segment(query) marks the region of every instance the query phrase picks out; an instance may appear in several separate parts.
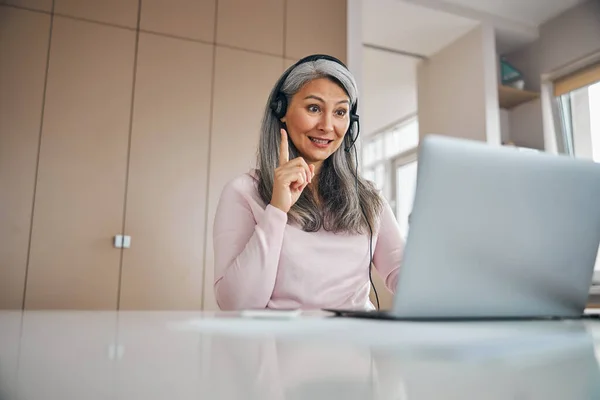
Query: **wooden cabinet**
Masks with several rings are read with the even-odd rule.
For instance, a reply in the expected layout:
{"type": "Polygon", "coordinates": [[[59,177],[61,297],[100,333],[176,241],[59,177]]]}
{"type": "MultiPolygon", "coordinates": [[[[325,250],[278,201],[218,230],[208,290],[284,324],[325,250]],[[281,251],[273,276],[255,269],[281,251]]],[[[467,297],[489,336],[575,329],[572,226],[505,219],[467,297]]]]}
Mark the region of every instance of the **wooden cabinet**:
{"type": "Polygon", "coordinates": [[[43,99],[44,86],[50,29],[50,15],[7,7],[0,7],[0,308],[17,309],[22,307],[26,272],[34,191],[43,99]]]}
{"type": "Polygon", "coordinates": [[[99,22],[71,18],[82,11],[74,2],[62,1],[56,5],[64,8],[65,16],[55,15],[50,31],[51,15],[0,5],[3,23],[0,47],[2,80],[0,148],[0,172],[2,209],[0,268],[0,308],[113,310],[118,309],[200,309],[202,305],[206,222],[214,45],[144,32],[103,23],[103,13],[86,16],[99,22]],[[112,241],[116,234],[131,236],[131,246],[126,249],[115,247],[112,241]]]}
{"type": "Polygon", "coordinates": [[[139,40],[135,87],[124,234],[131,236],[131,247],[123,251],[121,283],[120,309],[200,309],[202,300],[202,280],[204,260],[204,246],[207,181],[208,177],[209,131],[213,45],[187,41],[141,32],[139,40]]]}
{"type": "Polygon", "coordinates": [[[262,0],[256,3],[259,13],[248,19],[248,8],[230,0],[174,0],[168,3],[161,0],[0,0],[0,309],[177,310],[215,309],[211,236],[214,213],[223,187],[228,180],[254,166],[260,124],[268,94],[284,68],[308,52],[325,51],[345,59],[346,14],[344,0],[336,0],[314,19],[314,0],[305,8],[302,1],[262,0]],[[323,12],[334,16],[325,41],[308,49],[304,25],[330,20],[323,12]],[[112,243],[117,234],[131,237],[130,247],[121,249],[112,243]],[[274,25],[264,22],[279,19],[274,25]]]}
{"type": "Polygon", "coordinates": [[[123,220],[135,48],[135,31],[56,16],[53,25],[39,159],[25,305],[26,309],[53,308],[116,309],[120,267],[121,251],[112,247],[111,237],[121,232],[123,220]]]}
{"type": "Polygon", "coordinates": [[[36,195],[25,306],[29,309],[201,309],[202,298],[210,107],[213,45],[181,40],[145,33],[140,33],[136,62],[135,31],[55,16],[48,73],[36,195]],[[132,244],[128,249],[114,248],[112,238],[118,234],[130,235],[132,244]]]}

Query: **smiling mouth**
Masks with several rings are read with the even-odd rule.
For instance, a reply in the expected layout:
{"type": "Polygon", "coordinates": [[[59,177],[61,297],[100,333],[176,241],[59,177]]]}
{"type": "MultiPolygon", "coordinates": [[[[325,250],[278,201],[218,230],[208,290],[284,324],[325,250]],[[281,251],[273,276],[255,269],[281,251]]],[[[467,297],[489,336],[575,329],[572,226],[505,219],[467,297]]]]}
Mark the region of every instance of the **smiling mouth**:
{"type": "Polygon", "coordinates": [[[334,140],[320,139],[314,138],[309,136],[309,139],[313,142],[317,144],[324,145],[326,145],[332,142],[334,140]]]}

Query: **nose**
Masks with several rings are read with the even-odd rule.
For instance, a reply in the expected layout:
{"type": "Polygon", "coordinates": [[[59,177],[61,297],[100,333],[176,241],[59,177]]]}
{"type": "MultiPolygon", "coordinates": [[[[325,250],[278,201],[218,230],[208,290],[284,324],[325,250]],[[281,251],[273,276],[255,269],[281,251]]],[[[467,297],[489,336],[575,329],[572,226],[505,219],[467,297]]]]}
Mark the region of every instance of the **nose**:
{"type": "Polygon", "coordinates": [[[333,117],[328,113],[323,113],[323,114],[319,121],[318,128],[319,130],[324,132],[327,133],[332,132],[334,128],[333,123],[333,117]]]}

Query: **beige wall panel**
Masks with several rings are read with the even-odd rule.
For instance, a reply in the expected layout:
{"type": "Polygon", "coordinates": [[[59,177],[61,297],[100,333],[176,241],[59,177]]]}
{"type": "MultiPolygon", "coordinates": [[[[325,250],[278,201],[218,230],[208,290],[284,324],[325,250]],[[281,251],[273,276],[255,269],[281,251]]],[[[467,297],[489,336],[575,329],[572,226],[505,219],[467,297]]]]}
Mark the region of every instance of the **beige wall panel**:
{"type": "Polygon", "coordinates": [[[283,59],[284,68],[284,72],[286,70],[298,61],[298,60],[293,59],[289,59],[285,58],[286,59],[283,59]]]}
{"type": "Polygon", "coordinates": [[[1,0],[0,4],[4,4],[13,5],[40,11],[51,12],[52,8],[52,0],[1,0]]]}
{"type": "Polygon", "coordinates": [[[33,199],[41,117],[50,25],[50,15],[7,7],[0,7],[0,81],[0,309],[20,309],[23,304],[23,298],[33,199]]]}
{"type": "Polygon", "coordinates": [[[485,142],[500,145],[500,125],[496,75],[494,65],[495,56],[487,45],[490,32],[488,27],[482,26],[474,29],[417,66],[417,104],[420,139],[431,133],[485,142]],[[492,85],[494,90],[487,90],[492,85]],[[495,120],[497,124],[490,124],[495,120]]]}
{"type": "Polygon", "coordinates": [[[218,4],[217,43],[277,55],[283,55],[284,21],[284,0],[254,0],[250,1],[228,0],[220,0],[218,4]]]}
{"type": "Polygon", "coordinates": [[[360,98],[360,123],[361,133],[365,137],[414,114],[417,110],[417,85],[416,70],[419,60],[413,57],[405,56],[366,48],[363,52],[363,66],[362,70],[365,84],[359,88],[360,98]]]}
{"type": "Polygon", "coordinates": [[[206,199],[213,45],[141,33],[139,42],[127,200],[125,234],[132,237],[131,248],[124,250],[123,258],[120,309],[201,309],[206,199]]]}
{"type": "Polygon", "coordinates": [[[137,28],[137,23],[139,3],[138,0],[55,0],[54,12],[58,14],[100,22],[113,24],[133,28],[137,28]]]}
{"type": "Polygon", "coordinates": [[[295,58],[299,59],[307,55],[315,53],[325,53],[336,57],[345,62],[347,45],[346,41],[347,11],[346,0],[287,0],[286,15],[286,42],[285,46],[287,58],[295,58]]]}
{"type": "Polygon", "coordinates": [[[269,93],[282,71],[282,58],[219,47],[216,52],[215,87],[210,161],[209,204],[205,272],[204,308],[208,310],[217,309],[213,288],[214,276],[212,234],[214,215],[222,189],[228,181],[255,166],[255,157],[259,136],[260,124],[269,93]]]}
{"type": "Polygon", "coordinates": [[[120,250],[112,247],[112,237],[122,230],[124,198],[131,100],[132,93],[135,32],[129,30],[55,16],[52,38],[41,146],[26,297],[26,308],[116,309],[120,258],[120,250]]]}
{"type": "Polygon", "coordinates": [[[143,30],[210,42],[214,42],[215,15],[216,0],[142,0],[140,27],[143,30]]]}

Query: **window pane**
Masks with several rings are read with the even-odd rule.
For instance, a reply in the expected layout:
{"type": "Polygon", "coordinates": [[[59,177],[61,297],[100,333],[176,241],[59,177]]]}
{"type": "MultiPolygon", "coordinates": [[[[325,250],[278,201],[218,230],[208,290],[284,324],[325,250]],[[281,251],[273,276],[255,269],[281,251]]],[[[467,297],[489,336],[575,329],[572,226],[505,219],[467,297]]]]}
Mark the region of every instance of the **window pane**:
{"type": "Polygon", "coordinates": [[[396,129],[385,134],[385,157],[391,157],[399,153],[400,145],[400,134],[401,134],[400,130],[396,129]]]}
{"type": "Polygon", "coordinates": [[[375,169],[374,183],[378,189],[383,190],[385,183],[385,165],[382,163],[376,166],[375,169]]]}
{"type": "Polygon", "coordinates": [[[592,154],[594,162],[600,162],[600,89],[600,82],[599,82],[589,87],[589,104],[590,124],[592,148],[592,154]]]}
{"type": "Polygon", "coordinates": [[[363,161],[363,166],[367,166],[371,165],[374,161],[374,146],[373,142],[369,142],[364,148],[363,161]]]}
{"type": "Polygon", "coordinates": [[[375,174],[374,169],[370,168],[363,170],[363,172],[362,177],[367,180],[370,181],[374,182],[375,180],[375,174]]]}
{"type": "Polygon", "coordinates": [[[396,186],[397,190],[396,197],[396,214],[398,222],[402,235],[406,240],[409,228],[408,217],[412,211],[417,174],[417,161],[413,161],[396,168],[396,186]]]}
{"type": "Polygon", "coordinates": [[[389,132],[385,135],[385,157],[392,157],[403,152],[410,150],[418,146],[419,140],[418,123],[416,119],[415,119],[389,132]]]}
{"type": "Polygon", "coordinates": [[[600,116],[597,111],[600,106],[600,82],[584,87],[562,95],[557,98],[560,110],[560,114],[562,125],[562,130],[565,146],[565,153],[579,158],[588,159],[600,162],[600,116]]]}
{"type": "MultiPolygon", "coordinates": [[[[600,82],[595,83],[566,93],[557,98],[559,104],[562,123],[562,132],[565,143],[565,153],[578,158],[589,159],[600,163],[600,112],[600,82]]],[[[600,271],[600,250],[599,248],[595,268],[596,271],[600,271]]]]}
{"type": "Polygon", "coordinates": [[[376,138],[372,143],[373,147],[373,161],[378,161],[382,159],[383,157],[383,137],[379,136],[381,137],[376,138]]]}

